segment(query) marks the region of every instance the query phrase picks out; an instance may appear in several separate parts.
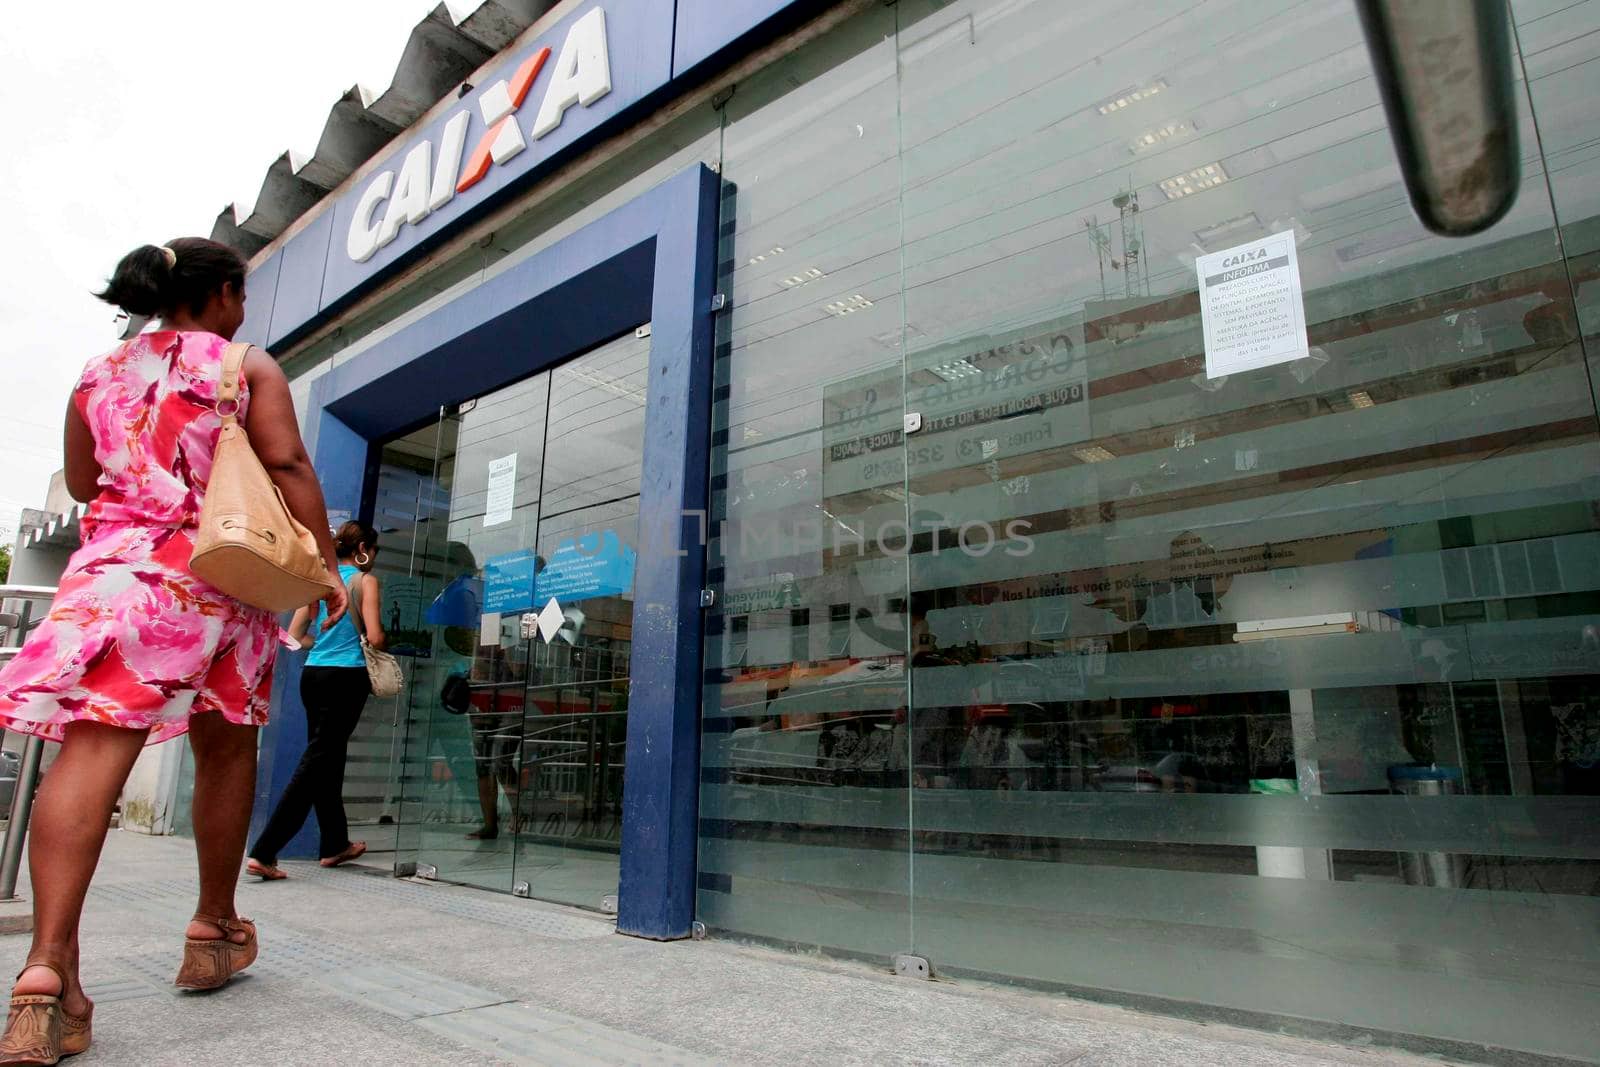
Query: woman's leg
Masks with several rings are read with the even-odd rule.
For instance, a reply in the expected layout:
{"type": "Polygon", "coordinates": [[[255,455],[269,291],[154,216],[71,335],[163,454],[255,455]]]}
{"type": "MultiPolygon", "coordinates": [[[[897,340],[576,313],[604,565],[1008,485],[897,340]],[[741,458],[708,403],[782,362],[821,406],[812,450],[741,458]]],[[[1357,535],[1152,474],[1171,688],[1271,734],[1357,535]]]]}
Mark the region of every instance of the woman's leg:
{"type": "MultiPolygon", "coordinates": [[[[238,881],[254,798],[257,754],[258,727],[228,722],[220,713],[207,711],[191,715],[189,734],[195,761],[195,781],[192,812],[199,864],[200,892],[196,914],[229,919],[235,917],[234,891],[238,881]]],[[[195,921],[190,924],[186,935],[193,938],[219,938],[223,932],[213,924],[195,921]]],[[[231,939],[242,944],[248,935],[237,931],[231,939]]]]}
{"type": "Polygon", "coordinates": [[[269,866],[276,865],[279,851],[299,832],[317,799],[324,755],[323,728],[328,716],[326,675],[337,668],[307,667],[302,670],[300,685],[301,702],[306,711],[307,745],[288,784],[249,854],[254,859],[269,866]]]}
{"type": "Polygon", "coordinates": [[[43,967],[29,967],[19,978],[15,991],[22,994],[63,994],[67,1012],[80,1015],[86,1005],[77,976],[77,932],[84,900],[104,843],[111,813],[122,787],[145,742],[147,732],[78,720],[67,725],[61,750],[40,787],[31,815],[28,844],[34,917],[32,952],[52,955],[68,967],[68,989],[61,990],[57,974],[43,967]]]}
{"type": "Polygon", "coordinates": [[[329,681],[329,705],[324,711],[324,723],[320,733],[322,757],[315,786],[314,804],[319,826],[319,857],[325,859],[337,856],[350,846],[347,818],[343,798],[343,785],[348,753],[348,742],[360,718],[370,691],[370,683],[365,668],[339,668],[340,673],[329,681]]]}

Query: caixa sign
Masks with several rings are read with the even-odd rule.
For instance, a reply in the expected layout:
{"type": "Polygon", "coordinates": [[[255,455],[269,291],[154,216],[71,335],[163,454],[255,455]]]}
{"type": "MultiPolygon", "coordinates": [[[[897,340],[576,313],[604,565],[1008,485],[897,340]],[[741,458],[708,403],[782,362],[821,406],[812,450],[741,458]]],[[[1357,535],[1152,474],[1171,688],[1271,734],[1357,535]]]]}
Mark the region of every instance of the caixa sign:
{"type": "Polygon", "coordinates": [[[436,211],[480,184],[494,166],[506,164],[557,130],[570,108],[592,106],[613,91],[605,9],[595,6],[569,27],[555,63],[551,65],[552,47],[543,45],[520,63],[511,75],[488,84],[475,101],[483,129],[469,155],[465,150],[474,112],[465,108],[448,117],[437,139],[422,139],[407,151],[397,167],[374,175],[358,197],[346,234],[346,252],[350,260],[363,264],[396,238],[403,227],[419,225],[436,211]],[[523,105],[536,87],[540,87],[539,103],[531,121],[524,129],[523,105]]]}
{"type": "Polygon", "coordinates": [[[396,263],[420,243],[444,232],[452,223],[518,179],[529,174],[671,79],[673,6],[650,0],[606,0],[577,7],[533,42],[519,50],[461,101],[418,131],[413,140],[357,185],[335,208],[319,304],[325,307],[361,286],[373,273],[396,263]]]}

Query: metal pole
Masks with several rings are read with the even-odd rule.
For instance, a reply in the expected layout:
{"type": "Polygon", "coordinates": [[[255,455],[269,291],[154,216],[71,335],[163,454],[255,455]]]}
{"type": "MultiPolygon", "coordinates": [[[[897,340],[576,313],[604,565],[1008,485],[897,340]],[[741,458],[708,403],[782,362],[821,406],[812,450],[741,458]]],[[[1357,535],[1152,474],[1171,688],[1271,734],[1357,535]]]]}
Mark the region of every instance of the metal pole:
{"type": "Polygon", "coordinates": [[[29,735],[25,743],[18,778],[10,809],[8,826],[0,859],[0,900],[16,899],[15,889],[20,870],[35,790],[37,785],[44,742],[38,735],[29,735]]]}

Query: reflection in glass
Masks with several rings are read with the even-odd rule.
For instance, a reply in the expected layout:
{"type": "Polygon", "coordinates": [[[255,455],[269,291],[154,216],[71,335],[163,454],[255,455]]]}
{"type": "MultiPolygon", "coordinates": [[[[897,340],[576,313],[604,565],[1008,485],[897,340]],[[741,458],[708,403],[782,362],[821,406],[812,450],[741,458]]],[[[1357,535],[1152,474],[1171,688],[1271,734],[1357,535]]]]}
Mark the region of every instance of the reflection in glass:
{"type": "MultiPolygon", "coordinates": [[[[727,107],[724,156],[728,315],[717,457],[725,591],[707,646],[700,913],[711,926],[853,952],[919,951],[940,967],[1557,1055],[1587,1056],[1600,848],[1595,826],[1600,725],[1600,448],[1579,319],[1589,274],[1563,257],[1548,199],[1528,194],[1484,234],[1453,241],[1430,235],[1409,210],[1358,19],[1349,5],[900,2],[892,29],[866,14],[797,52],[727,107]],[[1295,243],[1307,336],[1302,355],[1221,377],[1208,373],[1195,261],[1277,234],[1295,243]]],[[[1574,165],[1584,158],[1582,91],[1531,50],[1574,165]]],[[[1574,65],[1596,55],[1574,24],[1528,2],[1517,26],[1574,65]]],[[[1556,178],[1557,203],[1586,204],[1594,183],[1560,185],[1558,160],[1524,156],[1525,188],[1556,178]]],[[[1519,141],[1537,145],[1528,98],[1518,87],[1519,141]]],[[[1589,232],[1587,211],[1562,222],[1569,241],[1589,232]]]]}

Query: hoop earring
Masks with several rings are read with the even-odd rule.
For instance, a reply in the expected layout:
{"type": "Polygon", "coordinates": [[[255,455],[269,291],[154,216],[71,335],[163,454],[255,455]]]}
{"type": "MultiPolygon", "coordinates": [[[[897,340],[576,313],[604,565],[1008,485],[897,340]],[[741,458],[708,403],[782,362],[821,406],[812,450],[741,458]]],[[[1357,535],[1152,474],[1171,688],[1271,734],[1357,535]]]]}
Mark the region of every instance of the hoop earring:
{"type": "Polygon", "coordinates": [[[357,554],[354,558],[358,566],[364,567],[370,565],[372,558],[369,554],[357,554]]]}

